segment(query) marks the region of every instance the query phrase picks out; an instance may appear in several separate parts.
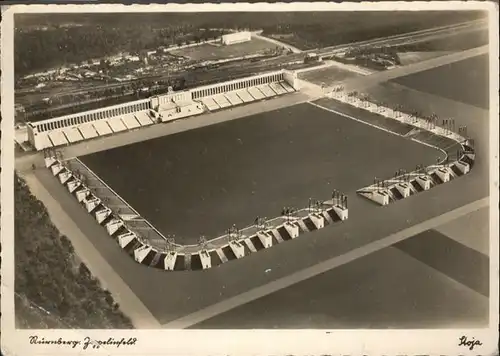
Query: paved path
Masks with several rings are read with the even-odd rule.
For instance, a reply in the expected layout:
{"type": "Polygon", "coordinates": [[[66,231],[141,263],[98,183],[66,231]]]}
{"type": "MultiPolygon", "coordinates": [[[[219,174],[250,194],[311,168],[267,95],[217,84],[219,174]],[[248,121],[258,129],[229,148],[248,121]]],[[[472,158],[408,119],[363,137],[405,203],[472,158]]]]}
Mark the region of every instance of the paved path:
{"type": "Polygon", "coordinates": [[[262,297],[332,269],[392,245],[417,234],[445,223],[487,206],[489,202],[489,198],[484,198],[412,227],[391,235],[383,239],[373,242],[342,255],[330,259],[308,268],[249,291],[233,297],[171,322],[163,325],[164,328],[182,329],[189,327],[241,305],[262,297]]]}
{"type": "MultiPolygon", "coordinates": [[[[99,279],[101,285],[112,293],[113,297],[119,304],[122,311],[132,320],[133,324],[136,328],[158,328],[160,325],[156,319],[136,296],[122,279],[108,263],[61,206],[44,187],[39,183],[37,178],[32,174],[27,174],[23,176],[31,191],[38,199],[42,201],[49,213],[51,220],[61,233],[67,236],[71,241],[75,249],[76,253],[87,266],[94,276],[99,279]]],[[[125,258],[129,257],[124,255],[125,258]]]]}
{"type": "Polygon", "coordinates": [[[269,42],[281,47],[287,48],[288,49],[294,53],[300,53],[303,51],[299,49],[298,48],[288,44],[275,39],[264,36],[261,35],[261,31],[258,32],[254,32],[252,33],[252,37],[269,42]]]}

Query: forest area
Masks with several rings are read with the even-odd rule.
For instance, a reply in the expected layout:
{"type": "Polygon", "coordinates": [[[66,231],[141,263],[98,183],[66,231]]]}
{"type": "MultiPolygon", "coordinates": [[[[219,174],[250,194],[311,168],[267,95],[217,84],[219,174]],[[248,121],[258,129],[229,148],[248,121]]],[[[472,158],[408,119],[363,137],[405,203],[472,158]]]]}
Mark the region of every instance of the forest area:
{"type": "Polygon", "coordinates": [[[172,46],[213,37],[220,33],[220,29],[239,30],[263,30],[265,34],[285,34],[292,35],[289,41],[303,49],[322,47],[385,36],[480,18],[485,15],[480,12],[400,12],[396,15],[390,12],[310,12],[305,17],[303,13],[256,13],[204,13],[202,17],[195,13],[142,13],[104,14],[17,14],[15,18],[15,45],[14,56],[16,76],[69,64],[78,63],[123,52],[135,53],[146,50],[153,50],[161,46],[172,46]]]}
{"type": "Polygon", "coordinates": [[[45,207],[30,191],[23,179],[16,174],[14,190],[15,194],[15,303],[17,327],[42,329],[51,328],[124,329],[133,328],[131,321],[120,310],[120,306],[114,300],[110,292],[101,288],[99,281],[94,277],[84,263],[79,262],[72,245],[68,238],[60,233],[52,223],[45,207]]]}

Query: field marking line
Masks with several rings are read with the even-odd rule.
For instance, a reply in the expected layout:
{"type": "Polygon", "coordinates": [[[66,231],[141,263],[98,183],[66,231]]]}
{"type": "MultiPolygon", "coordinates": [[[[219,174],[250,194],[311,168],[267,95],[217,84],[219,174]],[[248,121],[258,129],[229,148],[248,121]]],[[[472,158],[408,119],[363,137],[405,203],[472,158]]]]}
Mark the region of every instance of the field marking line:
{"type": "Polygon", "coordinates": [[[103,287],[109,289],[115,299],[121,307],[120,309],[131,319],[135,327],[140,328],[159,328],[160,324],[142,302],[111,266],[92,243],[87,238],[75,221],[73,221],[60,204],[34,174],[30,173],[22,176],[28,185],[32,194],[42,201],[48,212],[51,220],[61,234],[66,235],[70,240],[75,250],[75,254],[84,262],[95,277],[99,279],[103,287]]]}
{"type": "Polygon", "coordinates": [[[73,158],[72,159],[76,161],[89,171],[90,175],[91,174],[113,194],[124,203],[124,205],[128,207],[130,209],[137,215],[152,229],[160,236],[166,241],[166,237],[154,226],[146,219],[124,199],[110,187],[107,184],[104,180],[103,180],[94,172],[77,157],[73,158]]]}
{"type": "Polygon", "coordinates": [[[352,116],[330,108],[324,107],[320,105],[313,102],[308,102],[309,104],[319,108],[333,113],[353,120],[355,121],[369,126],[383,131],[387,133],[395,135],[401,137],[405,137],[402,135],[384,128],[367,122],[356,118],[352,116]]]}
{"type": "Polygon", "coordinates": [[[172,329],[184,329],[192,326],[242,305],[263,297],[295,284],[311,278],[317,275],[393,245],[427,230],[431,229],[480,209],[489,205],[489,198],[487,197],[473,202],[461,207],[408,228],[379,240],[372,242],[341,255],[332,258],[287,276],[222,301],[168,323],[162,325],[163,328],[172,329]]]}
{"type": "MultiPolygon", "coordinates": [[[[312,102],[308,102],[308,103],[317,107],[336,114],[353,120],[367,125],[372,127],[400,137],[407,138],[406,135],[399,134],[391,131],[387,129],[381,127],[361,120],[349,115],[333,109],[324,107],[318,104],[312,102]]],[[[448,156],[447,152],[443,149],[413,138],[410,139],[410,140],[437,150],[441,151],[444,156],[440,163],[444,162],[448,156]]],[[[392,120],[394,119],[386,118],[388,120],[392,120]]]]}
{"type": "Polygon", "coordinates": [[[140,215],[129,203],[118,194],[102,179],[93,171],[77,157],[73,157],[68,160],[72,160],[76,161],[88,171],[93,177],[95,179],[98,181],[107,189],[113,194],[127,206],[135,213],[138,215],[140,215]]]}

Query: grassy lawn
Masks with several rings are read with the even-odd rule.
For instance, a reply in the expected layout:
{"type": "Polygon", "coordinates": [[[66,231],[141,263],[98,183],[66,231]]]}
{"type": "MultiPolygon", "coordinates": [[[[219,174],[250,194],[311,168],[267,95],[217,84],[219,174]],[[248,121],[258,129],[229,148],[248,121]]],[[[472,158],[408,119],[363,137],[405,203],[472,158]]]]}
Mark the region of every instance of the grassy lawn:
{"type": "Polygon", "coordinates": [[[310,71],[299,74],[299,78],[313,83],[317,85],[322,85],[323,83],[327,86],[331,86],[335,83],[351,78],[356,77],[361,75],[351,71],[341,69],[333,66],[333,67],[322,68],[317,70],[310,71]]]}

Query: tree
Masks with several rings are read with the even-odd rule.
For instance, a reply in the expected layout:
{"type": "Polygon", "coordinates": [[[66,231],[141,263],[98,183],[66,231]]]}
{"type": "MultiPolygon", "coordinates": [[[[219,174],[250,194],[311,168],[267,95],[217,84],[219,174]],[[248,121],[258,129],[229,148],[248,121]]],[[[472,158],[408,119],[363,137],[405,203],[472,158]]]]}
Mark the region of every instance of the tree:
{"type": "Polygon", "coordinates": [[[100,288],[98,283],[84,264],[75,263],[72,243],[53,226],[46,210],[42,203],[32,196],[24,181],[16,175],[14,188],[15,192],[15,264],[16,316],[25,321],[21,326],[39,328],[102,328],[106,327],[127,328],[132,327],[130,320],[107,303],[108,294],[100,288]],[[89,320],[89,311],[94,312],[99,309],[98,317],[89,320]],[[38,317],[32,317],[35,310],[38,317]]]}

